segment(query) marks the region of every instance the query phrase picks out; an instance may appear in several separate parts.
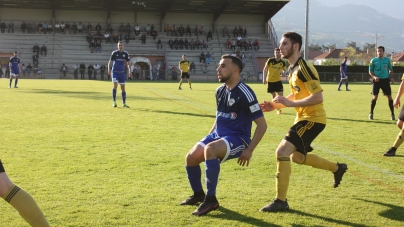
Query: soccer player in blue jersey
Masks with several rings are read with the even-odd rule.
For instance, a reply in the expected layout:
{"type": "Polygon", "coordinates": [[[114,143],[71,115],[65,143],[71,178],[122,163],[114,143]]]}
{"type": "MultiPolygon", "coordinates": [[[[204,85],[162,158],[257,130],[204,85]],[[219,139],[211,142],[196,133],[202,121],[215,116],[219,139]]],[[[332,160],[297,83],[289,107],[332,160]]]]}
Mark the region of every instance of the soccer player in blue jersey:
{"type": "Polygon", "coordinates": [[[130,72],[130,57],[128,52],[124,50],[124,45],[122,41],[119,41],[117,45],[118,49],[112,52],[108,64],[108,75],[110,75],[112,79],[113,85],[112,93],[113,101],[113,107],[117,107],[116,100],[116,95],[118,83],[119,83],[121,88],[122,94],[123,107],[125,108],[129,108],[129,107],[126,103],[126,95],[125,84],[126,82],[125,67],[127,67],[129,72],[130,72]]]}
{"type": "Polygon", "coordinates": [[[10,80],[8,88],[11,88],[11,86],[13,78],[15,78],[15,83],[14,88],[19,88],[17,87],[19,72],[20,64],[20,60],[17,55],[18,55],[17,51],[15,51],[14,54],[14,56],[10,58],[9,62],[10,76],[10,80]]]}
{"type": "Polygon", "coordinates": [[[395,120],[394,109],[393,102],[391,94],[391,88],[390,83],[389,76],[393,74],[393,71],[390,59],[386,57],[384,57],[384,53],[385,49],[383,46],[378,46],[377,51],[377,57],[373,58],[370,63],[369,68],[369,73],[372,79],[373,84],[372,88],[372,92],[373,96],[371,102],[371,107],[370,112],[368,116],[369,120],[373,120],[373,113],[376,103],[380,89],[381,89],[388,100],[388,104],[390,109],[391,115],[391,120],[395,120]]]}
{"type": "Polygon", "coordinates": [[[195,144],[186,155],[185,166],[189,182],[194,194],[179,204],[182,205],[194,205],[201,202],[200,206],[191,214],[199,216],[204,215],[219,207],[219,203],[216,198],[216,190],[220,168],[220,164],[230,159],[238,158],[238,164],[242,166],[248,166],[254,150],[266,131],[267,127],[266,122],[255,95],[252,89],[240,80],[240,74],[242,70],[242,63],[239,58],[228,55],[223,55],[217,69],[218,81],[225,83],[216,89],[216,102],[217,106],[216,119],[208,135],[195,144]],[[202,187],[200,163],[205,162],[205,180],[207,191],[206,196],[202,187]],[[256,123],[256,128],[253,137],[251,138],[252,121],[256,123]]]}
{"type": "Polygon", "coordinates": [[[341,91],[341,89],[340,89],[343,82],[345,81],[346,89],[346,91],[351,91],[348,88],[348,84],[347,67],[347,57],[345,57],[343,62],[340,65],[340,77],[341,75],[340,82],[338,87],[338,91],[341,91]]]}
{"type": "Polygon", "coordinates": [[[11,205],[19,212],[20,216],[24,218],[31,226],[36,227],[45,227],[50,226],[42,212],[35,201],[29,193],[15,185],[8,177],[0,159],[0,197],[2,198],[11,205]]]}

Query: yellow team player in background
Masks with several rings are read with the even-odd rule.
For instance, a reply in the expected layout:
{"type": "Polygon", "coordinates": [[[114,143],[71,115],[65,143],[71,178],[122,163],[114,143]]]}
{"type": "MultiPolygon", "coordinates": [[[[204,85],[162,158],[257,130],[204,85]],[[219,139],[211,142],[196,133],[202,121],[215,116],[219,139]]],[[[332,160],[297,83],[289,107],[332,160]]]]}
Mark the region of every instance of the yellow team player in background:
{"type": "MultiPolygon", "coordinates": [[[[281,75],[283,76],[285,75],[286,67],[286,63],[285,61],[281,59],[280,49],[279,48],[275,48],[274,53],[274,57],[268,59],[263,70],[263,84],[268,84],[267,91],[267,92],[272,94],[272,96],[273,100],[276,96],[276,92],[279,96],[283,96],[283,86],[281,80],[281,75]]],[[[282,110],[281,109],[277,109],[277,114],[281,114],[282,110]]]]}
{"type": "Polygon", "coordinates": [[[190,90],[192,90],[190,77],[189,72],[190,67],[190,63],[187,59],[186,61],[186,55],[182,55],[182,59],[179,63],[179,65],[178,65],[181,72],[181,79],[179,83],[179,90],[182,90],[181,86],[182,84],[183,79],[186,78],[188,82],[190,90]]]}

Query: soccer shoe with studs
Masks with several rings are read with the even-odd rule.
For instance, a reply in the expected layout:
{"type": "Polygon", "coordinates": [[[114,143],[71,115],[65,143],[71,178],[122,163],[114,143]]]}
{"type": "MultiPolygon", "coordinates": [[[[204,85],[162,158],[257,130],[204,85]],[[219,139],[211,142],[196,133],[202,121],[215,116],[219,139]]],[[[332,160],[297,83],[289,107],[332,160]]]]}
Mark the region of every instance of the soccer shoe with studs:
{"type": "Polygon", "coordinates": [[[219,208],[219,203],[213,195],[211,198],[209,196],[205,198],[205,199],[199,206],[192,214],[198,216],[206,215],[208,213],[213,210],[215,210],[219,208]]]}
{"type": "Polygon", "coordinates": [[[385,156],[389,156],[387,157],[395,156],[396,150],[396,148],[392,147],[387,151],[387,152],[382,155],[385,156]]]}
{"type": "Polygon", "coordinates": [[[113,101],[113,102],[112,106],[115,107],[117,107],[116,101],[113,101]]]}
{"type": "Polygon", "coordinates": [[[395,115],[391,115],[391,120],[395,120],[395,115]]]}
{"type": "Polygon", "coordinates": [[[180,205],[194,205],[198,203],[203,202],[205,198],[205,194],[203,194],[199,196],[193,195],[188,198],[180,203],[180,205]]]}
{"type": "Polygon", "coordinates": [[[273,212],[284,211],[289,210],[289,206],[287,202],[287,200],[283,201],[279,199],[275,199],[272,203],[267,205],[260,209],[260,211],[265,212],[273,212]]]}
{"type": "Polygon", "coordinates": [[[369,114],[368,118],[369,120],[373,120],[373,114],[369,114]]]}
{"type": "Polygon", "coordinates": [[[129,108],[129,106],[125,104],[123,104],[123,108],[129,108]]]}
{"type": "Polygon", "coordinates": [[[334,175],[334,182],[333,187],[336,188],[338,187],[341,181],[343,176],[348,168],[346,164],[344,163],[337,163],[338,167],[337,171],[333,173],[334,175]]]}

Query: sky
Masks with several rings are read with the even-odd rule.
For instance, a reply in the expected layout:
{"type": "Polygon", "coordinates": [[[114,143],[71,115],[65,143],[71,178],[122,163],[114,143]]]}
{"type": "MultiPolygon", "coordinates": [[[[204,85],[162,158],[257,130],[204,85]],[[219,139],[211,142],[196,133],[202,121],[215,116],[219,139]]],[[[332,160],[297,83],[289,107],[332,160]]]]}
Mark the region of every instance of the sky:
{"type": "MultiPolygon", "coordinates": [[[[381,13],[389,15],[396,18],[404,18],[404,0],[316,0],[322,4],[330,6],[337,6],[349,4],[365,5],[367,6],[375,9],[381,13]]],[[[295,1],[302,1],[304,0],[291,0],[289,4],[291,4],[295,1]]]]}

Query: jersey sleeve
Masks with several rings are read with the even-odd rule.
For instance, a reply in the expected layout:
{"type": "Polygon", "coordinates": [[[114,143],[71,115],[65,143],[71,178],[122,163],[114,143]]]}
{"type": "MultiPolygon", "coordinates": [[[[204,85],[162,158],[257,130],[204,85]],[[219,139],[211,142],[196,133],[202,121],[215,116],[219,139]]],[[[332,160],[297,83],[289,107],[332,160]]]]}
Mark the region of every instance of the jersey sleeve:
{"type": "Polygon", "coordinates": [[[252,89],[244,84],[241,84],[240,87],[244,94],[243,101],[243,107],[247,109],[250,116],[251,116],[251,120],[254,120],[260,117],[264,116],[262,111],[259,105],[258,101],[254,92],[252,89]]]}
{"type": "Polygon", "coordinates": [[[111,54],[110,59],[112,61],[116,60],[115,59],[115,52],[114,50],[111,54]]]}

